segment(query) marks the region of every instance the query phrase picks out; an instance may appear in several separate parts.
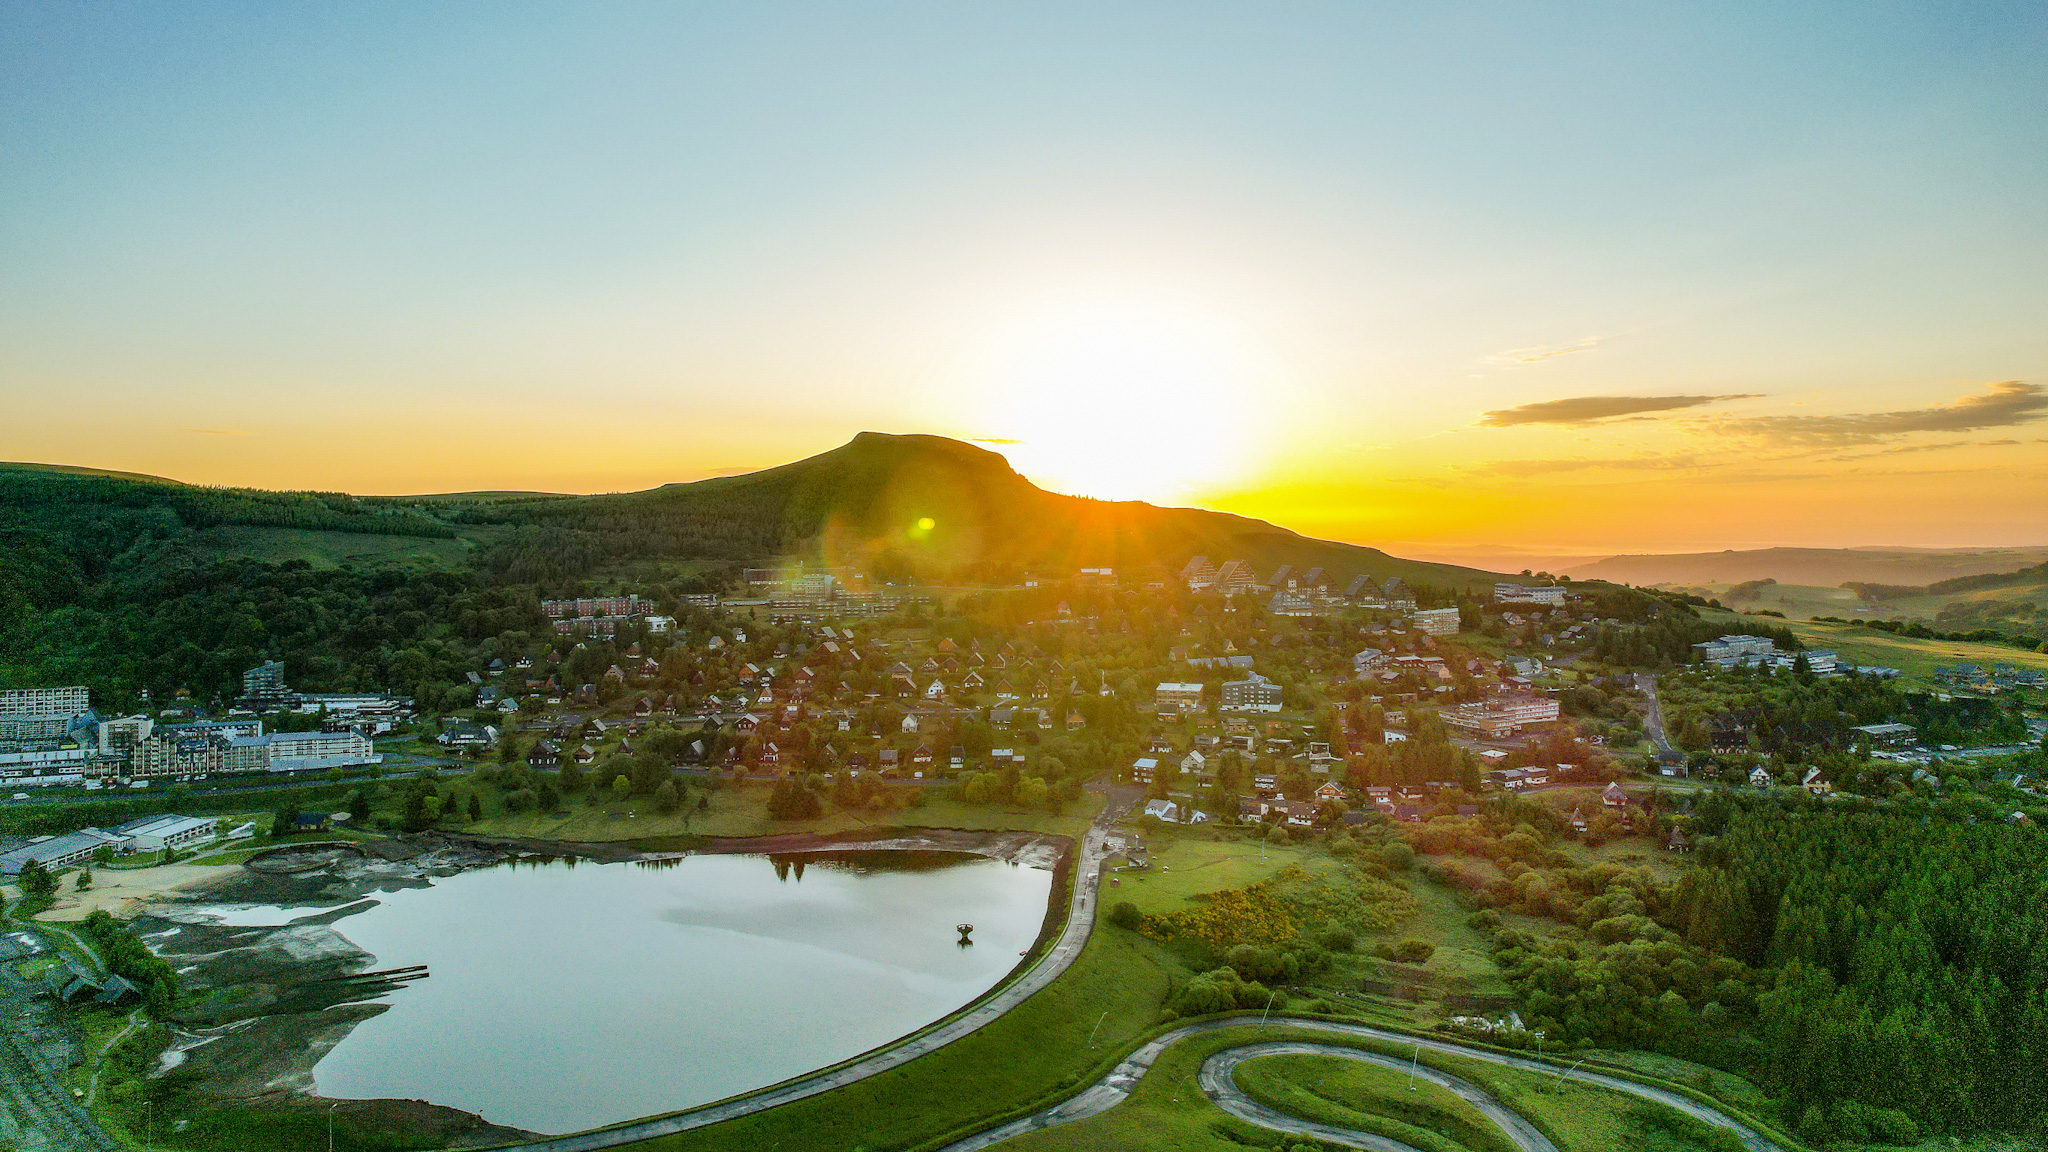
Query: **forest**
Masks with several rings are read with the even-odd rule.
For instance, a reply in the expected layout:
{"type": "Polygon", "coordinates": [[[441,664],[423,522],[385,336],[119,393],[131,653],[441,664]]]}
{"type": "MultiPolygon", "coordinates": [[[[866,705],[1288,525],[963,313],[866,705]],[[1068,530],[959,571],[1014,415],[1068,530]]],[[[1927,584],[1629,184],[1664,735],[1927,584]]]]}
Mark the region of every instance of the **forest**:
{"type": "Polygon", "coordinates": [[[1702,810],[1699,866],[1679,884],[1668,918],[1690,943],[1769,973],[1756,1005],[1757,1070],[1794,1100],[1796,1115],[1822,1114],[1805,1128],[1825,1127],[1827,1110],[1843,1099],[1901,1111],[1936,1129],[2024,1131],[2039,1136],[2048,1117],[2048,842],[2031,823],[1983,821],[1939,805],[1841,807],[1721,803],[1702,810]]]}

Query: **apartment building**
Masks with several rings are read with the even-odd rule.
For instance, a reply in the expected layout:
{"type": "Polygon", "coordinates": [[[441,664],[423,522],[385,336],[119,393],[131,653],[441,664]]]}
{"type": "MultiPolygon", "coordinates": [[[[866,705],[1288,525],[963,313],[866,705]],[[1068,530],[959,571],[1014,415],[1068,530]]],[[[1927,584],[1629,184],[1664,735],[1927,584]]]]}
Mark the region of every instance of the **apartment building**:
{"type": "Polygon", "coordinates": [[[1458,609],[1454,607],[1421,610],[1414,612],[1410,621],[1416,629],[1427,635],[1438,637],[1455,636],[1460,629],[1460,614],[1458,609]]]}
{"type": "Polygon", "coordinates": [[[0,692],[0,744],[31,742],[59,738],[68,730],[73,720],[90,710],[89,690],[82,686],[18,689],[0,692]]]}

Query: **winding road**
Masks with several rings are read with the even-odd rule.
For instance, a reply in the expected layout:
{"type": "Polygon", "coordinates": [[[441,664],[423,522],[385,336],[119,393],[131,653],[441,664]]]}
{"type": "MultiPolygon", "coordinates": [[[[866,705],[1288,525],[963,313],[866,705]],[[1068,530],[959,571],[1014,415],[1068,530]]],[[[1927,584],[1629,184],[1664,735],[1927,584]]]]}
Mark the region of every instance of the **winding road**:
{"type": "MultiPolygon", "coordinates": [[[[592,1152],[684,1132],[763,1111],[839,1088],[903,1065],[982,1028],[1057,979],[1078,958],[1092,931],[1108,833],[1131,807],[1131,797],[1109,801],[1084,835],[1075,858],[1072,899],[1058,941],[1037,964],[978,1004],[889,1046],[835,1067],[786,1081],[755,1093],[680,1112],[601,1129],[509,1146],[539,1152],[592,1152]]],[[[1587,1071],[1366,1025],[1280,1017],[1268,1024],[1470,1059],[1599,1086],[1665,1105],[1704,1123],[1733,1131],[1751,1152],[1784,1152],[1775,1143],[1720,1111],[1682,1094],[1593,1071],[1587,1071]]],[[[1377,1152],[1417,1152],[1411,1146],[1374,1134],[1311,1122],[1261,1105],[1237,1088],[1231,1074],[1243,1061],[1267,1055],[1316,1054],[1407,1068],[1401,1059],[1338,1044],[1293,1040],[1242,1044],[1211,1055],[1200,1071],[1203,1092],[1224,1111],[1253,1125],[1377,1152]]],[[[1135,1050],[1097,1083],[1039,1112],[956,1141],[941,1152],[976,1152],[1017,1136],[1098,1116],[1126,1100],[1166,1049],[1188,1037],[1224,1030],[1261,1026],[1262,1020],[1246,1017],[1201,1021],[1168,1031],[1135,1050]]],[[[1524,1152],[1558,1152],[1554,1144],[1527,1120],[1469,1081],[1418,1063],[1414,1073],[1459,1095],[1495,1124],[1524,1152]]]]}
{"type": "MultiPolygon", "coordinates": [[[[1096,1084],[1045,1110],[949,1144],[940,1152],[978,1152],[1015,1137],[1097,1116],[1124,1102],[1167,1048],[1192,1036],[1235,1028],[1282,1026],[1343,1037],[1392,1043],[1416,1051],[1456,1056],[1514,1069],[1552,1075],[1633,1095],[1674,1109],[1700,1122],[1732,1131],[1751,1152],[1785,1152],[1779,1146],[1739,1121],[1686,1095],[1599,1072],[1560,1068],[1550,1063],[1359,1024],[1280,1018],[1264,1023],[1255,1017],[1202,1021],[1169,1031],[1138,1049],[1096,1084]]],[[[1379,1152],[1417,1152],[1408,1145],[1368,1133],[1309,1122],[1271,1109],[1251,1099],[1235,1086],[1230,1073],[1240,1062],[1266,1055],[1311,1054],[1362,1060],[1405,1069],[1409,1065],[1398,1058],[1333,1044],[1292,1041],[1245,1044],[1212,1055],[1204,1064],[1199,1077],[1203,1092],[1227,1113],[1257,1126],[1379,1152]]],[[[1417,1064],[1414,1071],[1469,1101],[1525,1152],[1557,1152],[1555,1146],[1526,1120],[1469,1081],[1417,1064]]]]}
{"type": "Polygon", "coordinates": [[[1033,967],[977,1004],[903,1040],[846,1063],[775,1085],[760,1091],[702,1107],[607,1128],[510,1146],[540,1152],[591,1152],[670,1135],[741,1117],[826,1092],[895,1068],[981,1029],[1051,983],[1068,969],[1084,948],[1095,922],[1097,894],[1109,831],[1129,810],[1137,793],[1125,796],[1112,795],[1082,838],[1074,863],[1072,900],[1058,941],[1033,967]]]}

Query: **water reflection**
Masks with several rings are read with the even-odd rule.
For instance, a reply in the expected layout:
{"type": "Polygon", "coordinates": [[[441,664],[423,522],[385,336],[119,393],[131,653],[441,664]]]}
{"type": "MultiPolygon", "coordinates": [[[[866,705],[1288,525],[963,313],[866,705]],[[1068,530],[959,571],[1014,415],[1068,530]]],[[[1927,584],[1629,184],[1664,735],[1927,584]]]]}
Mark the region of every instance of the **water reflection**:
{"type": "MultiPolygon", "coordinates": [[[[542,1132],[570,1131],[710,1101],[835,1062],[919,1027],[977,997],[1015,964],[1044,921],[1051,874],[960,854],[859,851],[758,856],[694,856],[614,865],[530,857],[390,894],[335,927],[376,957],[374,968],[427,963],[434,975],[383,998],[389,1010],[357,1027],[314,1069],[318,1090],[328,1096],[420,1098],[477,1112],[493,1121],[542,1132]],[[972,922],[977,947],[958,947],[956,925],[972,922]]],[[[278,909],[281,924],[306,910],[278,909]]]]}

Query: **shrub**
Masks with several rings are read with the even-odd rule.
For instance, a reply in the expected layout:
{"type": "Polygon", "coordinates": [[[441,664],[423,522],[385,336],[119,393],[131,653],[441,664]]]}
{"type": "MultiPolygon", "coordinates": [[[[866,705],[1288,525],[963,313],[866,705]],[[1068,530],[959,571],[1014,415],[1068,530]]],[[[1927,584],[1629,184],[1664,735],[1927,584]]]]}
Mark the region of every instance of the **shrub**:
{"type": "Polygon", "coordinates": [[[1399,841],[1394,841],[1385,845],[1378,850],[1382,862],[1390,869],[1397,871],[1404,871],[1411,867],[1414,861],[1414,851],[1407,843],[1399,841]]]}
{"type": "Polygon", "coordinates": [[[1355,934],[1347,928],[1329,928],[1321,933],[1319,939],[1323,947],[1332,952],[1344,953],[1352,951],[1356,944],[1355,934]]]}
{"type": "Polygon", "coordinates": [[[1129,901],[1121,901],[1114,905],[1108,916],[1108,920],[1112,925],[1129,930],[1136,930],[1142,922],[1142,916],[1135,904],[1129,901]]]}
{"type": "Polygon", "coordinates": [[[1424,963],[1434,954],[1435,947],[1433,943],[1415,938],[1405,938],[1394,944],[1389,950],[1392,959],[1407,963],[1424,963]]]}

